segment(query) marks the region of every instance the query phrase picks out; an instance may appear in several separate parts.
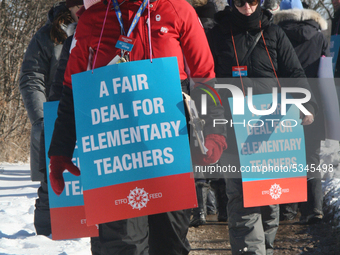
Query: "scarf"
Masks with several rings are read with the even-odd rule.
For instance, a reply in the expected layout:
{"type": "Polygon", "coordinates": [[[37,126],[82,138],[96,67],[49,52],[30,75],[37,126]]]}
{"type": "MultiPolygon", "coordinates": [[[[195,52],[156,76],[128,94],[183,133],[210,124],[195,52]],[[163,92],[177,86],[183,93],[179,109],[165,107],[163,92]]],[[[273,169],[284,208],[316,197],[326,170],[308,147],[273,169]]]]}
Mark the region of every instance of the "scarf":
{"type": "Polygon", "coordinates": [[[262,10],[260,4],[259,4],[254,12],[249,16],[244,15],[239,12],[235,6],[233,6],[231,13],[231,20],[232,24],[242,30],[246,30],[246,31],[255,29],[259,29],[259,21],[262,20],[262,10]]]}

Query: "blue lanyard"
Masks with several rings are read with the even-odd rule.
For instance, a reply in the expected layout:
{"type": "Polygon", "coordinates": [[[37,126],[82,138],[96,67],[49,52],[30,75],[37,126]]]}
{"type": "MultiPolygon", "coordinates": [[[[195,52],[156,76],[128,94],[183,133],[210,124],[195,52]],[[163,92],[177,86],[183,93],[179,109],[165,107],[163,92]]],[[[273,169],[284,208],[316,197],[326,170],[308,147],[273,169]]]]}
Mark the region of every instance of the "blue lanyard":
{"type": "Polygon", "coordinates": [[[139,20],[146,7],[148,0],[143,0],[143,1],[136,14],[129,29],[127,35],[125,32],[122,18],[122,14],[117,0],[112,0],[113,4],[119,23],[124,34],[125,35],[128,37],[130,36],[132,32],[139,20]]]}

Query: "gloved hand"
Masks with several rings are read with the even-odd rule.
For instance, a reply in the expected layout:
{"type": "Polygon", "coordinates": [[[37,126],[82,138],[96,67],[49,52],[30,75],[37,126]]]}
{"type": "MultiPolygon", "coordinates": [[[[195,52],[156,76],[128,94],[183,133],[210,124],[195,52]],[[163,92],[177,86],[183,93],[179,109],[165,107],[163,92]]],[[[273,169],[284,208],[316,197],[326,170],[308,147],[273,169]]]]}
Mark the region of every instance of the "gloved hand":
{"type": "Polygon", "coordinates": [[[196,157],[195,158],[194,163],[198,165],[208,165],[216,163],[220,158],[224,150],[227,149],[227,144],[224,136],[216,134],[209,134],[205,139],[205,146],[208,150],[206,154],[207,155],[203,155],[196,157]]]}
{"type": "Polygon", "coordinates": [[[50,172],[50,180],[51,186],[54,192],[59,196],[62,192],[64,188],[65,185],[63,175],[63,171],[67,170],[71,173],[76,176],[80,176],[80,172],[79,168],[72,163],[72,158],[64,156],[51,156],[50,159],[50,166],[49,164],[50,172]]]}

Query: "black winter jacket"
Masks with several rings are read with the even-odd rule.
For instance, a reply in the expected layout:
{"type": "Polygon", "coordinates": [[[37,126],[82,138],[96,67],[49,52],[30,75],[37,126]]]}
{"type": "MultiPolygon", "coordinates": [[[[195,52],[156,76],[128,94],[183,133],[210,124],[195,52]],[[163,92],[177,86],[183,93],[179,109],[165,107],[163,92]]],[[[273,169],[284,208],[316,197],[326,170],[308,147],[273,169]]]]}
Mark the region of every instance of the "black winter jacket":
{"type": "MultiPolygon", "coordinates": [[[[253,87],[253,94],[259,94],[272,93],[272,88],[278,86],[270,59],[269,58],[266,49],[267,48],[274,67],[279,78],[295,78],[293,83],[287,83],[283,80],[280,81],[281,86],[301,87],[310,90],[304,71],[300,64],[293,47],[282,29],[278,26],[271,23],[272,14],[266,10],[262,10],[261,27],[265,39],[265,43],[261,37],[247,60],[241,65],[246,65],[248,69],[248,77],[242,77],[245,89],[248,87],[253,87]],[[253,78],[267,78],[259,80],[253,78]]],[[[260,27],[249,29],[233,19],[232,8],[228,6],[222,11],[215,15],[216,24],[213,29],[209,30],[207,34],[208,39],[215,62],[215,72],[219,82],[232,84],[241,88],[240,77],[232,78],[232,67],[237,66],[237,62],[232,39],[232,34],[235,42],[237,56],[240,62],[241,62],[260,31],[260,27]],[[225,79],[221,81],[221,78],[228,78],[227,83],[225,79]]],[[[234,129],[227,125],[227,138],[228,148],[225,153],[237,154],[237,147],[234,129]]],[[[229,90],[221,89],[219,92],[222,98],[222,102],[225,109],[225,119],[231,119],[231,111],[228,102],[228,98],[232,96],[229,90]]],[[[314,116],[317,109],[317,105],[313,96],[310,101],[304,105],[314,116]]]]}
{"type": "Polygon", "coordinates": [[[320,32],[327,29],[327,22],[316,12],[313,10],[301,9],[292,9],[290,10],[285,10],[277,12],[274,16],[273,23],[278,25],[283,29],[290,40],[294,48],[307,77],[310,78],[316,78],[318,70],[320,57],[323,55],[330,56],[328,39],[320,32]]]}
{"type": "Polygon", "coordinates": [[[319,88],[318,79],[313,79],[317,77],[320,59],[323,56],[330,56],[329,45],[328,41],[322,33],[321,30],[327,30],[327,22],[315,10],[299,9],[291,9],[277,12],[274,16],[273,21],[274,24],[278,24],[285,32],[290,40],[295,50],[298,57],[307,77],[312,78],[308,80],[314,95],[320,108],[319,113],[315,117],[315,121],[310,125],[304,127],[306,139],[310,139],[325,140],[325,135],[324,117],[319,88]]]}

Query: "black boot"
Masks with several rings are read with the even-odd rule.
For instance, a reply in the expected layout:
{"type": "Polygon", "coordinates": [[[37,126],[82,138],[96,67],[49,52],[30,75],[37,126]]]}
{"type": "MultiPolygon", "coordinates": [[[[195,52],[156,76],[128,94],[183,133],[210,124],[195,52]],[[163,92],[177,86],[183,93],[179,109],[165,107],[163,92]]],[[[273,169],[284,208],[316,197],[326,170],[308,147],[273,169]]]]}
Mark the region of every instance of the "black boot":
{"type": "Polygon", "coordinates": [[[47,182],[43,181],[42,181],[40,186],[38,190],[38,199],[36,199],[34,215],[34,224],[36,231],[37,235],[42,235],[49,236],[51,233],[51,225],[50,212],[48,194],[47,182]]]}
{"type": "Polygon", "coordinates": [[[206,203],[208,187],[209,187],[207,183],[203,182],[196,182],[196,191],[197,195],[198,207],[193,209],[193,216],[190,222],[189,227],[197,227],[206,223],[206,203]]]}

